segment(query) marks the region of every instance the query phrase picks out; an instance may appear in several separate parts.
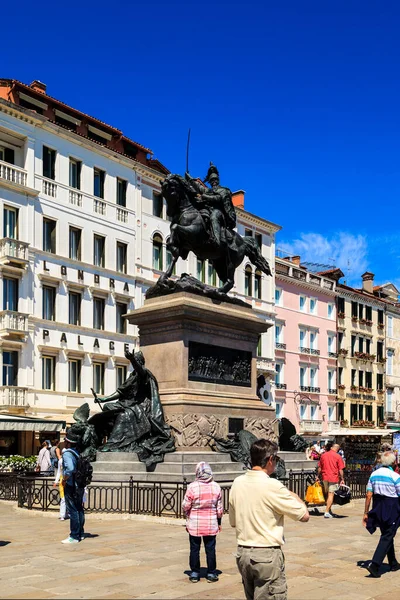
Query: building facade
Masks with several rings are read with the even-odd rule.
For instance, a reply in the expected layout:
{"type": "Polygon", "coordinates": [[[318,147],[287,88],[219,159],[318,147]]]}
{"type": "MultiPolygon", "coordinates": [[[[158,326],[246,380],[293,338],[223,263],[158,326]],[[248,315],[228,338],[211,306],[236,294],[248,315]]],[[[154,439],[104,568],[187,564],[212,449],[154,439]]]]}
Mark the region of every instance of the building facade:
{"type": "Polygon", "coordinates": [[[339,428],[337,412],[336,370],[337,362],[336,337],[336,279],[310,272],[300,265],[300,256],[287,259],[276,258],[276,287],[275,291],[276,309],[275,338],[275,357],[276,367],[274,396],[277,417],[286,417],[294,424],[298,432],[304,434],[319,434],[339,428]]]}
{"type": "MultiPolygon", "coordinates": [[[[124,136],[122,132],[49,96],[45,86],[37,81],[29,86],[13,80],[1,79],[0,84],[0,194],[3,236],[0,242],[0,291],[3,308],[0,317],[1,373],[0,410],[49,419],[63,418],[70,424],[75,409],[86,401],[95,409],[91,388],[100,395],[112,393],[126,377],[129,366],[124,350],[138,347],[137,329],[122,316],[143,304],[145,291],[156,281],[171,259],[166,246],[170,225],[160,193],[161,183],[168,171],[145,147],[124,136]]],[[[251,303],[263,319],[274,322],[274,279],[259,273],[247,262],[237,270],[233,293],[251,303]]],[[[274,269],[276,225],[244,211],[244,193],[240,192],[233,196],[237,207],[239,233],[256,237],[265,257],[274,269]]],[[[214,285],[218,282],[212,266],[190,254],[187,260],[176,263],[176,276],[186,272],[214,285]]],[[[272,327],[262,338],[259,365],[267,371],[273,369],[274,349],[272,327]]]]}

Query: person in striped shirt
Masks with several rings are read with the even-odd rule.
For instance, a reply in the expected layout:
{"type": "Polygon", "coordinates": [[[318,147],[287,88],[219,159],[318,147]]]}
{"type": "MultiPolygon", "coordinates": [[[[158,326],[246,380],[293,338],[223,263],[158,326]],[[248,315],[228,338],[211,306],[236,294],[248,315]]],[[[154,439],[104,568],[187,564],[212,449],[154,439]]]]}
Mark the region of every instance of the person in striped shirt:
{"type": "Polygon", "coordinates": [[[195,584],[200,578],[200,550],[202,537],[205,548],[207,563],[207,582],[218,582],[218,577],[216,571],[216,536],[221,530],[221,522],[223,511],[221,488],[213,479],[213,475],[210,465],[205,462],[199,462],[196,468],[196,480],[189,484],[182,505],[183,510],[187,518],[186,527],[189,534],[190,548],[190,565],[191,573],[188,579],[195,584]]]}
{"type": "Polygon", "coordinates": [[[400,523],[400,475],[394,472],[393,468],[396,462],[396,456],[391,450],[381,453],[380,465],[370,476],[367,486],[363,524],[372,535],[378,527],[382,533],[380,539],[371,562],[367,567],[372,577],[380,577],[380,566],[387,555],[391,571],[396,571],[400,569],[400,564],[396,560],[394,545],[394,538],[400,523]],[[371,499],[374,507],[370,510],[371,499]]]}

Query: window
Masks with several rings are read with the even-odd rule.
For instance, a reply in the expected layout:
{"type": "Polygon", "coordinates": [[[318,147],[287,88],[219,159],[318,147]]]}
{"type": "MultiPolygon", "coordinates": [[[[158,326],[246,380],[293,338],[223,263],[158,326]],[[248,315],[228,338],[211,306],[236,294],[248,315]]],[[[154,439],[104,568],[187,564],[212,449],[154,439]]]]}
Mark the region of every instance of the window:
{"type": "Polygon", "coordinates": [[[283,414],[283,404],[279,402],[276,402],[275,406],[276,418],[282,418],[283,414]]]}
{"type": "Polygon", "coordinates": [[[354,335],[352,335],[351,338],[351,354],[352,358],[354,356],[356,340],[356,336],[354,335]]]}
{"type": "MultiPolygon", "coordinates": [[[[208,284],[214,286],[216,286],[217,275],[215,269],[212,264],[213,263],[208,262],[208,270],[207,268],[208,274],[208,284]]],[[[167,263],[168,265],[168,261],[167,259],[167,263]]]]}
{"type": "Polygon", "coordinates": [[[388,327],[387,334],[389,337],[393,337],[393,318],[392,316],[388,316],[387,319],[387,323],[388,327]]]}
{"type": "Polygon", "coordinates": [[[338,403],[337,404],[337,418],[339,421],[344,420],[344,403],[342,402],[338,403]]]}
{"type": "Polygon", "coordinates": [[[378,361],[382,359],[383,357],[383,342],[381,341],[377,341],[377,359],[378,361]]]}
{"type": "Polygon", "coordinates": [[[306,297],[304,296],[300,296],[299,299],[299,303],[300,311],[305,312],[306,310],[306,297]]]}
{"type": "Polygon", "coordinates": [[[7,351],[3,350],[3,371],[2,386],[18,386],[18,351],[7,351]]]}
{"type": "Polygon", "coordinates": [[[350,409],[350,413],[351,423],[352,425],[354,421],[358,420],[358,405],[356,404],[351,404],[350,409]]]}
{"type": "Polygon", "coordinates": [[[69,292],[69,324],[80,325],[81,313],[81,294],[77,292],[69,292]]]}
{"type": "Polygon", "coordinates": [[[123,273],[127,273],[127,244],[121,242],[117,242],[117,255],[116,259],[117,265],[117,271],[123,273]]]}
{"type": "Polygon", "coordinates": [[[317,299],[315,298],[310,298],[310,314],[316,314],[317,312],[317,299]]]}
{"type": "Polygon", "coordinates": [[[366,353],[370,354],[371,348],[371,340],[370,338],[366,338],[365,340],[366,346],[366,353]]]}
{"type": "Polygon", "coordinates": [[[377,377],[377,390],[383,390],[383,374],[379,374],[378,372],[377,377]]]}
{"type": "Polygon", "coordinates": [[[364,311],[364,305],[360,303],[358,305],[358,315],[359,319],[363,319],[364,311]]]}
{"type": "Polygon", "coordinates": [[[203,260],[197,259],[196,268],[196,275],[198,280],[204,283],[205,281],[205,261],[203,260]]]}
{"type": "Polygon", "coordinates": [[[117,302],[116,305],[116,332],[121,333],[126,333],[126,318],[123,316],[127,314],[128,307],[127,309],[127,304],[117,302]]]}
{"type": "Polygon", "coordinates": [[[369,372],[365,372],[365,386],[370,389],[372,389],[372,372],[368,371],[369,372]]]}
{"type": "Polygon", "coordinates": [[[317,420],[318,416],[317,407],[318,406],[312,405],[310,407],[310,416],[311,420],[317,420]]]}
{"type": "Polygon", "coordinates": [[[328,421],[334,421],[335,419],[335,406],[331,405],[328,405],[328,421]]]}
{"type": "Polygon", "coordinates": [[[73,227],[69,227],[69,258],[80,261],[81,259],[81,229],[73,227]]]}
{"type": "Polygon", "coordinates": [[[162,272],[163,268],[163,242],[162,238],[159,234],[155,234],[153,238],[153,268],[162,272]]]}
{"type": "Polygon", "coordinates": [[[93,388],[96,394],[104,394],[104,363],[93,363],[93,388]]]}
{"type": "Polygon", "coordinates": [[[334,345],[335,339],[335,335],[333,334],[328,334],[328,353],[333,353],[335,352],[334,345]]]}
{"type": "Polygon", "coordinates": [[[94,237],[94,247],[93,264],[98,267],[105,267],[105,237],[95,234],[94,237]]]}
{"type": "Polygon", "coordinates": [[[43,286],[43,302],[42,319],[48,320],[55,321],[55,308],[56,288],[49,286],[43,286]]]}
{"type": "Polygon", "coordinates": [[[310,385],[313,389],[314,388],[317,386],[317,369],[313,367],[311,368],[310,369],[310,385]]]}
{"type": "Polygon", "coordinates": [[[43,177],[50,179],[55,180],[55,171],[56,151],[49,148],[43,145],[43,177]]]}
{"type": "Polygon", "coordinates": [[[281,378],[282,380],[283,371],[283,367],[282,363],[278,363],[278,361],[275,365],[275,384],[280,384],[282,383],[281,378]]]}
{"type": "Polygon", "coordinates": [[[384,314],[383,310],[378,310],[378,324],[383,325],[384,323],[384,314]]]}
{"type": "Polygon", "coordinates": [[[94,168],[94,190],[93,195],[100,198],[104,199],[104,191],[105,175],[105,171],[101,170],[97,168],[94,168]]]}
{"type": "Polygon", "coordinates": [[[365,309],[365,316],[366,320],[372,321],[372,307],[370,306],[366,306],[365,309]]]}
{"type": "Polygon", "coordinates": [[[153,193],[153,215],[159,218],[162,218],[163,208],[163,199],[161,194],[154,192],[153,193]]]}
{"type": "Polygon", "coordinates": [[[351,372],[351,386],[355,387],[356,385],[356,373],[357,373],[356,369],[352,369],[351,372]]]}
{"type": "Polygon", "coordinates": [[[310,334],[309,338],[310,342],[310,346],[309,347],[314,350],[317,349],[317,334],[315,331],[311,331],[310,334]]]}
{"type": "Polygon", "coordinates": [[[260,335],[259,334],[257,347],[256,354],[259,357],[263,356],[262,355],[262,336],[260,335]]]}
{"type": "Polygon", "coordinates": [[[55,254],[56,252],[56,221],[45,217],[43,219],[43,251],[55,254]]]}
{"type": "Polygon", "coordinates": [[[365,408],[365,420],[370,421],[372,421],[372,405],[366,405],[365,408]]]}
{"type": "Polygon", "coordinates": [[[127,185],[127,181],[119,178],[117,178],[117,195],[116,193],[117,205],[121,206],[126,207],[126,201],[127,185]]]}
{"type": "Polygon", "coordinates": [[[339,314],[340,313],[345,314],[345,299],[340,297],[337,300],[337,304],[339,314]]]}
{"type": "Polygon", "coordinates": [[[116,380],[117,378],[116,385],[117,389],[122,386],[122,384],[126,381],[127,375],[127,367],[125,366],[117,366],[116,371],[116,380]]]}
{"type": "Polygon", "coordinates": [[[300,348],[305,348],[306,346],[306,331],[302,329],[300,329],[299,332],[300,338],[299,342],[300,344],[300,348]]]}
{"type": "Polygon", "coordinates": [[[245,269],[245,295],[248,296],[252,296],[252,270],[250,266],[248,264],[245,269]]]}
{"type": "Polygon", "coordinates": [[[81,168],[82,164],[80,161],[70,158],[69,163],[69,183],[70,187],[80,190],[81,188],[81,168]]]}
{"type": "Polygon", "coordinates": [[[299,375],[300,383],[300,387],[302,388],[306,386],[306,379],[307,371],[307,367],[303,366],[300,366],[299,375]]]}
{"type": "Polygon", "coordinates": [[[68,391],[70,392],[81,393],[81,360],[69,360],[68,363],[69,376],[68,385],[68,391]]]}
{"type": "Polygon", "coordinates": [[[261,272],[257,270],[255,273],[254,282],[254,294],[255,298],[260,299],[262,298],[262,286],[261,288],[262,281],[262,277],[261,272]]]}
{"type": "Polygon", "coordinates": [[[358,419],[363,420],[363,407],[364,409],[363,405],[359,404],[358,407],[358,419]]]}
{"type": "Polygon", "coordinates": [[[4,206],[3,215],[3,237],[13,239],[17,239],[18,235],[17,227],[18,221],[18,209],[12,208],[13,207],[4,206]]]}
{"type": "Polygon", "coordinates": [[[334,314],[334,304],[332,303],[328,303],[327,308],[327,315],[329,319],[332,319],[334,314]]]}
{"type": "Polygon", "coordinates": [[[364,385],[364,373],[363,371],[359,371],[358,375],[359,383],[359,387],[363,387],[364,385]]]}
{"type": "Polygon", "coordinates": [[[103,298],[93,297],[93,329],[104,330],[104,316],[105,302],[103,298]]]}
{"type": "Polygon", "coordinates": [[[364,350],[364,338],[360,337],[359,336],[359,341],[358,339],[359,345],[358,343],[359,347],[359,352],[361,352],[361,354],[364,350]]]}
{"type": "Polygon", "coordinates": [[[388,412],[392,412],[392,396],[393,390],[391,389],[387,389],[386,392],[386,411],[388,412]]]}
{"type": "Polygon", "coordinates": [[[252,237],[253,233],[252,230],[246,229],[245,230],[245,234],[244,232],[245,237],[252,237]]]}
{"type": "Polygon", "coordinates": [[[388,350],[387,353],[387,367],[386,371],[387,375],[393,375],[393,359],[394,353],[392,350],[388,350]]]}
{"type": "Polygon", "coordinates": [[[351,302],[351,307],[352,313],[351,313],[353,318],[358,318],[358,303],[354,301],[351,302]]]}
{"type": "Polygon", "coordinates": [[[10,164],[15,164],[15,153],[13,149],[6,147],[0,146],[0,160],[6,162],[10,164]]]}
{"type": "Polygon", "coordinates": [[[328,370],[328,390],[333,390],[335,386],[334,385],[334,380],[335,372],[332,370],[328,370]]]}
{"type": "Polygon", "coordinates": [[[277,287],[276,289],[275,287],[275,302],[276,306],[282,306],[282,289],[277,287]]]}
{"type": "Polygon", "coordinates": [[[343,340],[343,336],[344,336],[343,332],[338,332],[338,349],[340,350],[342,348],[343,340]]]}
{"type": "Polygon", "coordinates": [[[339,367],[338,370],[338,384],[341,385],[343,384],[343,367],[339,367]]]}
{"type": "Polygon", "coordinates": [[[256,240],[257,245],[261,252],[262,246],[262,234],[259,233],[255,233],[254,236],[255,242],[256,240]]]}
{"type": "Polygon", "coordinates": [[[3,277],[3,310],[18,311],[18,296],[19,298],[18,289],[18,280],[13,278],[3,277]]]}
{"type": "Polygon", "coordinates": [[[307,406],[303,404],[301,404],[300,407],[300,419],[303,420],[306,418],[307,406]]]}
{"type": "Polygon", "coordinates": [[[280,324],[276,324],[275,329],[275,344],[282,343],[282,338],[283,326],[280,324]]]}
{"type": "Polygon", "coordinates": [[[47,356],[42,356],[42,389],[47,390],[55,390],[55,357],[47,356]]]}

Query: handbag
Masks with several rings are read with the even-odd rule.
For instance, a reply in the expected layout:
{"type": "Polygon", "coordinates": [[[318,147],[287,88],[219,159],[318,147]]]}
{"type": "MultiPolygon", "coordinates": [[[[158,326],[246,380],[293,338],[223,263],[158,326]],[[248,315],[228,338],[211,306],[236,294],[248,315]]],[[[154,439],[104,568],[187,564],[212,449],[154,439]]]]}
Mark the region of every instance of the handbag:
{"type": "Polygon", "coordinates": [[[334,503],[341,506],[347,504],[351,501],[351,492],[349,486],[343,485],[341,485],[338,490],[335,491],[334,496],[334,503]]]}
{"type": "Polygon", "coordinates": [[[317,482],[308,486],[305,497],[305,501],[309,504],[317,505],[321,505],[325,504],[325,500],[321,484],[317,482]]]}

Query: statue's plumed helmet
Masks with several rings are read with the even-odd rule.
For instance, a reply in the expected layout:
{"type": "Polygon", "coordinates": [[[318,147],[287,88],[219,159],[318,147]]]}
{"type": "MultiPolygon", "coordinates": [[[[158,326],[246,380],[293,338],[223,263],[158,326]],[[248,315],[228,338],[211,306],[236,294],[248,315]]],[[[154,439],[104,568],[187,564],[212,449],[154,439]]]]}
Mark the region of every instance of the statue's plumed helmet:
{"type": "Polygon", "coordinates": [[[219,180],[219,172],[216,166],[211,162],[208,170],[207,175],[204,181],[205,182],[209,182],[213,179],[218,178],[219,180]]]}
{"type": "Polygon", "coordinates": [[[135,357],[138,362],[143,365],[145,364],[145,359],[143,353],[140,351],[136,352],[135,353],[135,357]]]}

